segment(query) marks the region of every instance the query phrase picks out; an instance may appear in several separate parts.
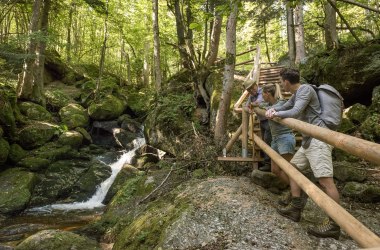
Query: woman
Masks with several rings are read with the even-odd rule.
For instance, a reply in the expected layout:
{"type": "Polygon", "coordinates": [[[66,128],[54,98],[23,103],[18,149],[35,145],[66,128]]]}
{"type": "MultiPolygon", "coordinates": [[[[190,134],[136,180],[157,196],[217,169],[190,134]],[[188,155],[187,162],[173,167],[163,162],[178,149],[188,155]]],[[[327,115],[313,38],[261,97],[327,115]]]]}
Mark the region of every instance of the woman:
{"type": "MultiPolygon", "coordinates": [[[[272,137],[271,148],[277,152],[285,159],[290,162],[295,152],[295,137],[291,129],[283,125],[272,120],[269,120],[269,125],[272,137]]],[[[262,89],[262,93],[264,101],[268,104],[265,108],[267,109],[274,108],[281,106],[287,101],[281,98],[282,96],[279,84],[266,84],[262,89]]],[[[289,185],[289,178],[286,173],[282,171],[276,163],[272,159],[271,164],[271,171],[283,181],[289,185]]],[[[278,201],[280,205],[287,205],[287,199],[278,201]]]]}

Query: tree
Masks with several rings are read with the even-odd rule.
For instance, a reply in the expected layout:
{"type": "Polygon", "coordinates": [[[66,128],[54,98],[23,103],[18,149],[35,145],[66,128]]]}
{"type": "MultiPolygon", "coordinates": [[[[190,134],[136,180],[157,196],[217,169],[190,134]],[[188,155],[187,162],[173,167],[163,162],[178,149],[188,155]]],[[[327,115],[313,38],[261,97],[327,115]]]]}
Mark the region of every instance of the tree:
{"type": "Polygon", "coordinates": [[[99,64],[99,74],[96,83],[96,94],[98,94],[100,90],[101,79],[103,75],[105,61],[107,45],[108,33],[108,15],[109,17],[108,9],[109,3],[108,5],[108,0],[106,0],[105,10],[104,29],[104,34],[103,41],[101,49],[100,59],[99,64]]]}
{"type": "Polygon", "coordinates": [[[301,0],[297,5],[294,12],[295,33],[295,37],[296,53],[295,63],[298,64],[305,58],[305,51],[304,34],[303,13],[303,1],[301,0]]]}
{"type": "Polygon", "coordinates": [[[230,5],[231,11],[229,15],[227,23],[226,40],[226,55],[224,72],[223,81],[223,89],[216,117],[216,122],[214,134],[214,138],[217,143],[221,143],[226,134],[226,127],[229,110],[231,99],[232,90],[234,81],[234,77],[236,54],[236,27],[238,11],[238,5],[239,1],[234,0],[230,0],[230,5]]]}
{"type": "Polygon", "coordinates": [[[160,45],[159,34],[158,13],[158,0],[152,0],[153,8],[153,23],[154,43],[154,77],[157,94],[161,91],[162,77],[161,69],[160,54],[160,45]]]}
{"type": "MultiPolygon", "coordinates": [[[[325,35],[326,47],[329,50],[336,48],[338,48],[338,37],[336,29],[336,12],[329,2],[326,2],[324,6],[325,15],[324,30],[325,35]]],[[[331,1],[335,4],[336,0],[331,1]]]]}
{"type": "Polygon", "coordinates": [[[218,54],[220,39],[223,17],[220,12],[217,8],[214,8],[214,16],[212,28],[211,37],[210,41],[209,52],[207,60],[207,67],[209,67],[213,65],[216,60],[218,54]]]}
{"type": "Polygon", "coordinates": [[[27,55],[24,61],[23,71],[19,77],[17,88],[17,95],[20,100],[26,100],[38,103],[45,106],[45,101],[43,95],[43,78],[45,55],[48,21],[48,17],[50,6],[50,0],[34,0],[33,9],[29,32],[29,41],[27,51],[27,55]]]}
{"type": "Polygon", "coordinates": [[[294,27],[293,8],[291,8],[289,1],[286,5],[287,25],[287,34],[288,48],[288,52],[289,58],[291,65],[294,65],[295,61],[295,40],[294,27]]]}

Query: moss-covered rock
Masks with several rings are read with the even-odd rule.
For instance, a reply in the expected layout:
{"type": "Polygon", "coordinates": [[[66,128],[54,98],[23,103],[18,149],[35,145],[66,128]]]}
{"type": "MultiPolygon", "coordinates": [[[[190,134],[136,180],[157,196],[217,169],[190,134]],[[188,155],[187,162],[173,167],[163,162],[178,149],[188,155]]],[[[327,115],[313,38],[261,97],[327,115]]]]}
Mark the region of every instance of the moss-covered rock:
{"type": "Polygon", "coordinates": [[[355,168],[352,164],[352,163],[345,161],[341,162],[334,162],[334,178],[338,179],[339,181],[346,182],[354,181],[357,182],[363,182],[367,177],[366,173],[363,170],[355,168]]]}
{"type": "Polygon", "coordinates": [[[51,121],[52,117],[50,113],[42,106],[41,105],[30,102],[22,102],[18,105],[22,114],[32,120],[45,121],[51,121]]]}
{"type": "Polygon", "coordinates": [[[50,109],[59,111],[58,110],[66,106],[70,103],[74,102],[72,99],[61,91],[59,90],[46,90],[45,93],[46,100],[46,104],[50,109]]]}
{"type": "Polygon", "coordinates": [[[24,158],[28,155],[28,152],[23,149],[20,145],[16,144],[12,144],[10,147],[9,158],[10,161],[15,164],[24,158]]]}
{"type": "Polygon", "coordinates": [[[30,199],[36,179],[35,175],[32,173],[23,171],[18,168],[12,168],[5,171],[0,174],[0,189],[2,190],[0,193],[0,213],[4,214],[8,214],[15,213],[22,211],[27,205],[30,199]]]}
{"type": "Polygon", "coordinates": [[[12,135],[13,135],[16,128],[16,120],[13,111],[12,105],[4,91],[0,90],[0,124],[3,128],[4,130],[12,135]]]}
{"type": "Polygon", "coordinates": [[[30,156],[23,159],[17,163],[17,166],[24,168],[30,171],[37,172],[39,172],[46,169],[51,162],[51,161],[47,159],[30,156]]]}
{"type": "Polygon", "coordinates": [[[262,186],[262,187],[266,188],[275,193],[279,193],[287,187],[287,185],[283,182],[276,176],[272,173],[268,172],[264,172],[259,170],[253,170],[251,174],[252,181],[258,185],[262,186]]]}
{"type": "Polygon", "coordinates": [[[374,141],[379,142],[380,140],[380,114],[373,114],[367,117],[367,118],[362,124],[359,129],[362,135],[365,139],[374,141]]]}
{"type": "Polygon", "coordinates": [[[68,145],[74,148],[78,148],[82,145],[83,139],[83,135],[80,133],[76,131],[67,131],[60,135],[60,136],[57,142],[62,145],[68,145]]]}
{"type": "Polygon", "coordinates": [[[101,250],[101,248],[96,241],[90,239],[76,234],[71,232],[58,230],[43,230],[29,237],[14,248],[17,250],[39,250],[43,249],[70,250],[76,249],[97,250],[101,250]]]}
{"type": "Polygon", "coordinates": [[[55,142],[49,142],[38,148],[33,150],[30,155],[32,155],[39,158],[47,159],[52,161],[66,159],[70,159],[70,157],[69,153],[71,150],[71,146],[67,145],[61,145],[55,142]]]}
{"type": "Polygon", "coordinates": [[[368,108],[364,105],[357,103],[353,105],[352,105],[347,113],[348,118],[353,122],[357,124],[361,124],[366,118],[368,114],[368,108]]]}
{"type": "Polygon", "coordinates": [[[43,205],[54,202],[58,200],[63,200],[69,198],[70,201],[82,201],[87,199],[93,195],[98,185],[111,175],[110,167],[97,161],[81,160],[74,159],[72,160],[61,160],[50,164],[45,171],[41,181],[36,185],[31,202],[32,205],[43,205]]]}
{"type": "Polygon", "coordinates": [[[0,128],[0,138],[3,137],[4,133],[4,131],[1,125],[0,128]]]}
{"type": "Polygon", "coordinates": [[[70,104],[60,109],[59,113],[61,120],[62,123],[66,125],[70,129],[72,129],[78,127],[84,127],[88,126],[89,122],[89,117],[86,109],[84,109],[81,105],[77,104],[70,104]]]}
{"type": "Polygon", "coordinates": [[[96,102],[94,102],[90,105],[88,109],[88,113],[92,119],[97,120],[111,120],[119,117],[124,111],[126,106],[125,105],[124,101],[123,101],[116,97],[112,95],[107,95],[107,96],[96,102]]]}
{"type": "Polygon", "coordinates": [[[36,147],[41,146],[52,139],[57,130],[58,129],[56,125],[44,122],[35,122],[33,123],[25,126],[18,132],[19,134],[19,143],[23,148],[27,149],[31,149],[36,147]]]}
{"type": "Polygon", "coordinates": [[[345,118],[343,118],[341,123],[337,131],[343,133],[351,133],[355,131],[356,127],[354,123],[349,119],[345,118]]]}
{"type": "Polygon", "coordinates": [[[363,202],[379,202],[380,200],[380,187],[376,185],[371,185],[354,182],[348,182],[344,187],[342,191],[343,195],[354,199],[363,202]]]}
{"type": "Polygon", "coordinates": [[[0,165],[5,163],[7,160],[9,154],[10,148],[9,144],[5,139],[1,138],[0,139],[0,165]]]}
{"type": "Polygon", "coordinates": [[[78,127],[74,130],[80,133],[83,137],[83,143],[85,144],[89,144],[93,143],[92,137],[91,136],[84,128],[78,127]]]}
{"type": "Polygon", "coordinates": [[[372,94],[372,103],[370,107],[371,112],[375,112],[380,113],[380,86],[378,86],[374,88],[372,94]]]}

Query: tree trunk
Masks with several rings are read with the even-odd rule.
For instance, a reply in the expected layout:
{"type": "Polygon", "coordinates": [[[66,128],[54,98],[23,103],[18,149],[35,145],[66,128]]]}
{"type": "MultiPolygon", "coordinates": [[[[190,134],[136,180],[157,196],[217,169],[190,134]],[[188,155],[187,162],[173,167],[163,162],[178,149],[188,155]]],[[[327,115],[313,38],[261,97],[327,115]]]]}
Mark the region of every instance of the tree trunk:
{"type": "Polygon", "coordinates": [[[158,0],[152,0],[153,8],[153,13],[152,18],[153,16],[153,23],[154,43],[154,78],[156,90],[157,94],[161,91],[162,79],[161,65],[160,54],[160,46],[159,33],[158,12],[158,0]]]}
{"type": "Polygon", "coordinates": [[[105,59],[107,42],[108,36],[108,0],[106,0],[106,11],[104,23],[104,36],[101,51],[99,66],[99,74],[98,78],[96,82],[96,92],[95,90],[96,98],[100,90],[101,80],[101,79],[103,75],[105,59]]]}
{"type": "Polygon", "coordinates": [[[217,58],[219,46],[221,31],[223,18],[221,14],[217,11],[215,11],[214,17],[214,21],[212,26],[212,30],[210,42],[208,59],[207,62],[207,66],[208,68],[214,64],[217,58]]]}
{"type": "MultiPolygon", "coordinates": [[[[324,6],[325,12],[325,21],[324,25],[325,31],[324,29],[325,36],[326,48],[329,50],[336,48],[338,48],[338,37],[336,27],[336,12],[330,3],[326,2],[324,6]]],[[[337,0],[332,0],[335,5],[336,1],[337,0]]]]}
{"type": "Polygon", "coordinates": [[[288,53],[291,66],[295,64],[295,41],[294,28],[293,9],[288,5],[290,4],[286,4],[287,22],[287,28],[288,48],[288,53]]]}
{"type": "Polygon", "coordinates": [[[214,138],[216,143],[221,144],[226,134],[226,127],[228,116],[234,80],[234,76],[236,55],[236,28],[238,8],[238,1],[230,0],[231,9],[231,13],[229,15],[227,23],[226,40],[226,54],[225,67],[223,81],[223,89],[216,117],[216,122],[214,134],[214,138]]]}
{"type": "Polygon", "coordinates": [[[29,31],[30,38],[27,49],[27,55],[24,61],[23,72],[19,75],[19,79],[17,87],[17,95],[20,100],[26,100],[38,103],[45,106],[45,101],[42,94],[43,88],[44,53],[45,49],[45,39],[41,37],[41,34],[46,36],[48,21],[48,13],[50,5],[50,0],[34,0],[32,16],[29,31]],[[42,31],[38,38],[36,34],[41,30],[42,31]]]}
{"type": "Polygon", "coordinates": [[[303,3],[302,1],[296,6],[295,11],[294,19],[295,25],[295,36],[296,50],[296,54],[295,63],[298,64],[305,58],[305,52],[304,35],[303,14],[303,3]]]}
{"type": "Polygon", "coordinates": [[[149,64],[150,58],[149,60],[150,50],[150,46],[149,42],[146,42],[144,46],[144,54],[143,71],[143,82],[144,86],[148,86],[150,81],[150,69],[149,64]]]}
{"type": "Polygon", "coordinates": [[[267,38],[267,27],[266,29],[267,25],[265,19],[264,21],[263,27],[264,29],[264,40],[266,49],[266,53],[268,62],[271,62],[269,50],[267,38]]]}
{"type": "Polygon", "coordinates": [[[67,28],[67,33],[66,50],[66,54],[67,62],[70,63],[71,61],[71,32],[73,16],[73,12],[75,7],[75,5],[74,1],[72,1],[69,8],[69,20],[67,28]]]}

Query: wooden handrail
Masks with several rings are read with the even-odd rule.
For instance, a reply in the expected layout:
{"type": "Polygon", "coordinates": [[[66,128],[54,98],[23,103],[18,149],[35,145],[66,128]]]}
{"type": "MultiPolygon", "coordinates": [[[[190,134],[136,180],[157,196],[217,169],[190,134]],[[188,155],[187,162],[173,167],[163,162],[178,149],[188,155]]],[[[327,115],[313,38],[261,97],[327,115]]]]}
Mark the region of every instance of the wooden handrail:
{"type": "MultiPolygon", "coordinates": [[[[380,164],[380,144],[368,141],[352,136],[348,135],[310,124],[291,118],[286,118],[282,119],[278,118],[275,118],[274,121],[278,122],[298,131],[325,142],[335,147],[343,150],[349,153],[372,162],[376,164],[380,164]]],[[[265,110],[258,108],[253,109],[257,114],[261,115],[265,115],[265,110]]]]}
{"type": "Polygon", "coordinates": [[[260,138],[256,135],[254,135],[254,141],[277,165],[301,187],[308,196],[332,218],[335,222],[341,226],[343,230],[353,238],[360,246],[368,248],[371,247],[380,247],[380,238],[366,227],[332,199],[309,180],[286,160],[269,146],[260,138]]]}

